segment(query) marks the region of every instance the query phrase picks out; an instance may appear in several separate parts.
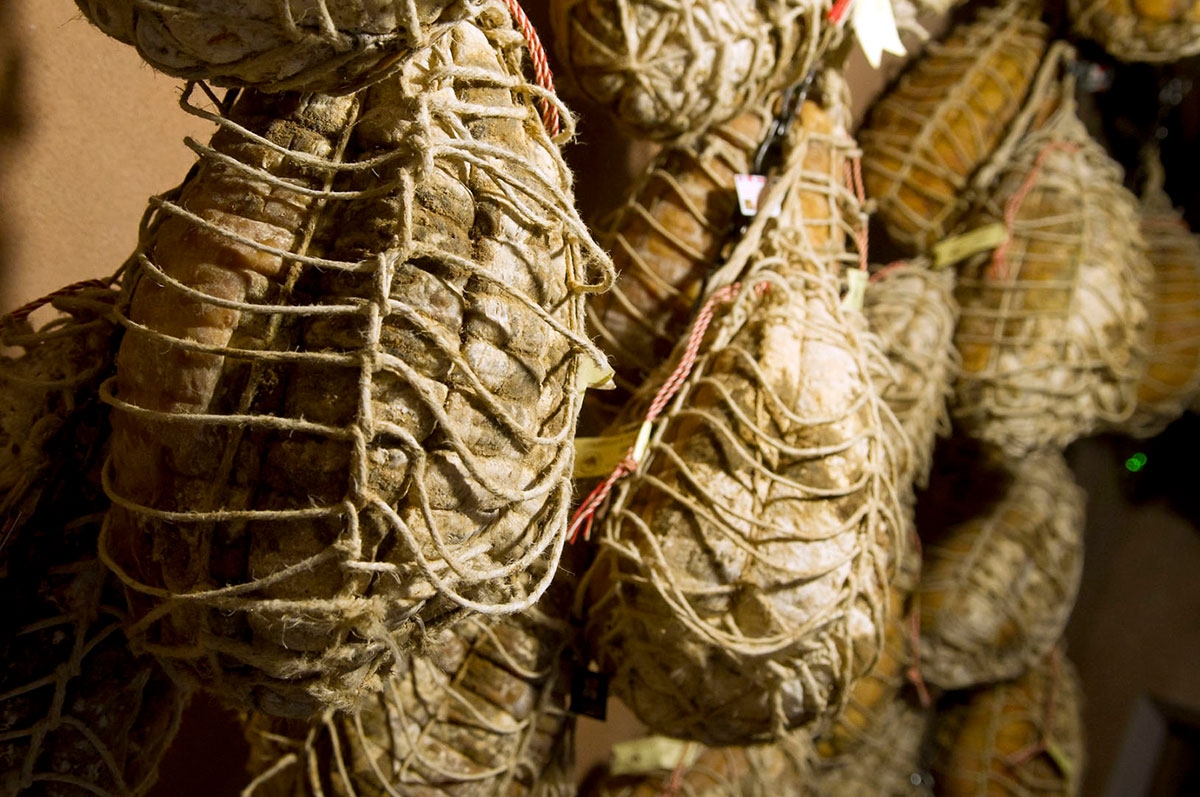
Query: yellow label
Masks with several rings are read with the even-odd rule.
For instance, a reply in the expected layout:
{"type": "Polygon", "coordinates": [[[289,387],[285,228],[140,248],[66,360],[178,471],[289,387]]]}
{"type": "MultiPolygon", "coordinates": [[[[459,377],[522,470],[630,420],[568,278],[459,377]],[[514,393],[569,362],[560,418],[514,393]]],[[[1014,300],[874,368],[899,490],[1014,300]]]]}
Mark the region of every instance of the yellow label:
{"type": "Polygon", "coordinates": [[[849,269],[847,273],[848,291],[842,301],[843,308],[851,310],[862,310],[863,306],[866,288],[870,277],[867,272],[857,267],[849,269]]]}
{"type": "Polygon", "coordinates": [[[1055,742],[1050,742],[1046,747],[1046,752],[1058,768],[1063,775],[1065,779],[1069,781],[1073,780],[1074,773],[1072,763],[1066,753],[1055,742]]]}
{"type": "Polygon", "coordinates": [[[955,264],[981,252],[996,248],[1004,241],[1007,234],[1006,228],[1000,223],[992,223],[968,232],[942,240],[932,247],[933,261],[932,268],[939,269],[955,264]]]}
{"type": "Polygon", "coordinates": [[[614,470],[638,439],[638,429],[624,434],[596,437],[577,437],[574,442],[576,455],[573,475],[574,479],[607,477],[614,470]]]}
{"type": "Polygon", "coordinates": [[[613,382],[614,370],[607,362],[602,363],[584,355],[577,374],[577,386],[584,389],[596,389],[607,390],[616,388],[613,382]]]}
{"type": "Polygon", "coordinates": [[[610,769],[612,776],[637,775],[660,771],[672,771],[680,766],[689,767],[694,764],[702,749],[699,744],[660,736],[651,736],[640,739],[617,743],[611,747],[610,769]]]}

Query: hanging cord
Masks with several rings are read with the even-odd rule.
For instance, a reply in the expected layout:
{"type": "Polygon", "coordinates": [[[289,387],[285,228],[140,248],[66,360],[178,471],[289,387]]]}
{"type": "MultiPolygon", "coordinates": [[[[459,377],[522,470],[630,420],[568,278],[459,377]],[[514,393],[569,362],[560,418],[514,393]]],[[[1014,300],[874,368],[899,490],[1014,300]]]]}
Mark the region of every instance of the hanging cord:
{"type": "Polygon", "coordinates": [[[1078,144],[1066,141],[1054,141],[1047,144],[1039,153],[1031,169],[1018,189],[1007,201],[1004,215],[1005,237],[999,246],[994,250],[992,263],[987,276],[994,280],[1003,280],[1008,278],[1008,268],[1007,255],[1013,239],[1016,217],[1024,201],[1032,189],[1040,173],[1045,160],[1053,152],[1062,151],[1072,155],[1079,150],[1078,144]]]}
{"type": "MultiPolygon", "coordinates": [[[[646,414],[636,443],[628,449],[622,460],[605,480],[593,490],[575,512],[568,529],[568,540],[575,543],[579,534],[580,527],[584,525],[583,538],[588,539],[596,510],[607,498],[618,480],[637,471],[653,424],[689,376],[697,359],[704,336],[715,314],[717,305],[732,301],[740,293],[741,283],[733,283],[718,290],[704,304],[693,323],[683,356],[674,370],[658,391],[646,414]]],[[[756,287],[760,294],[769,289],[769,283],[763,282],[756,287]]]]}
{"type": "Polygon", "coordinates": [[[92,289],[107,290],[112,282],[96,279],[89,279],[66,286],[40,298],[31,301],[17,308],[0,318],[0,329],[16,325],[24,321],[34,312],[41,307],[58,299],[74,296],[92,289]]]}
{"type": "Polygon", "coordinates": [[[1043,723],[1039,733],[1039,740],[1031,745],[1008,756],[1005,762],[1012,767],[1018,767],[1026,763],[1035,756],[1043,752],[1050,752],[1050,736],[1053,732],[1056,719],[1062,653],[1060,648],[1055,648],[1051,654],[1049,665],[1050,672],[1043,714],[1043,723]]]}
{"type": "MultiPolygon", "coordinates": [[[[524,11],[519,0],[504,0],[506,6],[512,15],[526,41],[534,69],[536,83],[548,92],[553,93],[555,89],[553,78],[548,62],[546,53],[536,29],[524,11]]],[[[552,139],[560,133],[560,121],[558,108],[544,96],[538,101],[542,111],[542,121],[552,139]]]]}

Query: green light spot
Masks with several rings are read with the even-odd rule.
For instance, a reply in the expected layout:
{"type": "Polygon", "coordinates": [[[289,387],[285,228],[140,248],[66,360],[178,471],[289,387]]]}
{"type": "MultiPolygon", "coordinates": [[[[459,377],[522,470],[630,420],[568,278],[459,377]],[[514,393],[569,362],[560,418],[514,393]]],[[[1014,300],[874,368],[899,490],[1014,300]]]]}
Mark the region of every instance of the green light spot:
{"type": "Polygon", "coordinates": [[[1135,473],[1143,469],[1147,461],[1147,457],[1144,453],[1138,452],[1126,460],[1125,465],[1128,471],[1135,473]]]}

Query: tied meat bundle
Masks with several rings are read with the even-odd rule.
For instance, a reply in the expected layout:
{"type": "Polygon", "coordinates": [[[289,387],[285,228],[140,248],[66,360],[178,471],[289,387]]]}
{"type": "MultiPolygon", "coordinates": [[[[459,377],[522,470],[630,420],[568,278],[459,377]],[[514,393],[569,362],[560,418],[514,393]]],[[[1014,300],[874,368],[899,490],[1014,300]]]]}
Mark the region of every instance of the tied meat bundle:
{"type": "Polygon", "coordinates": [[[1079,36],[1098,42],[1111,54],[1124,61],[1161,63],[1175,61],[1200,53],[1200,3],[1195,0],[1068,0],[1067,8],[1072,27],[1079,36]]]}
{"type": "Polygon", "coordinates": [[[113,502],[100,552],[131,590],[138,640],[184,682],[202,684],[233,704],[297,718],[348,707],[382,686],[379,668],[466,613],[507,614],[533,606],[553,577],[565,536],[576,417],[587,375],[601,355],[582,335],[584,297],[611,282],[611,268],[573,209],[570,176],[533,105],[545,94],[522,78],[523,41],[502,6],[493,5],[405,62],[394,76],[352,96],[243,93],[227,112],[212,116],[221,127],[177,197],[155,201],[161,225],[141,246],[116,377],[102,391],[113,406],[114,443],[105,479],[113,502]]]}
{"type": "MultiPolygon", "coordinates": [[[[769,740],[838,712],[851,683],[873,663],[881,647],[890,557],[897,553],[898,517],[895,465],[887,430],[896,423],[874,391],[869,375],[883,360],[860,312],[842,309],[837,271],[855,201],[844,185],[845,167],[853,145],[835,125],[825,134],[806,124],[766,205],[780,200],[779,219],[760,214],[726,266],[742,270],[739,289],[721,288],[726,296],[737,294],[727,312],[711,298],[709,307],[720,314],[702,340],[694,368],[664,411],[637,470],[617,486],[611,506],[600,524],[599,553],[579,592],[591,654],[613,677],[614,691],[652,730],[717,745],[769,740]]],[[[635,395],[633,406],[647,406],[667,376],[664,368],[635,395]]],[[[668,366],[675,367],[685,348],[683,341],[668,366]]]]}
{"type": "Polygon", "coordinates": [[[486,4],[481,0],[303,0],[75,0],[82,13],[107,35],[134,47],[150,65],[166,73],[191,80],[208,80],[218,85],[249,86],[268,91],[346,91],[384,77],[399,66],[410,52],[429,45],[458,21],[477,15],[486,4]]]}
{"type": "Polygon", "coordinates": [[[830,4],[821,0],[552,0],[553,21],[560,58],[566,73],[582,93],[597,103],[609,107],[615,118],[637,136],[652,139],[669,139],[700,133],[735,116],[757,103],[770,91],[778,90],[806,75],[816,59],[819,43],[829,24],[824,20],[830,4]]]}

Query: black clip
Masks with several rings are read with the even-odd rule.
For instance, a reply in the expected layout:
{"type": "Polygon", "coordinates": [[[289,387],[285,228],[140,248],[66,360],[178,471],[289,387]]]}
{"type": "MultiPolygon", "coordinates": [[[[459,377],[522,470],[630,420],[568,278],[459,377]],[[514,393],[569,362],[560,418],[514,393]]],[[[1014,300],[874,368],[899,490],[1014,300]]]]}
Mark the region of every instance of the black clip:
{"type": "Polygon", "coordinates": [[[782,95],[779,111],[770,124],[767,135],[756,151],[752,165],[752,173],[765,176],[771,168],[775,166],[781,158],[783,143],[795,120],[796,114],[805,99],[816,75],[816,70],[812,68],[802,80],[788,87],[782,95]]]}

